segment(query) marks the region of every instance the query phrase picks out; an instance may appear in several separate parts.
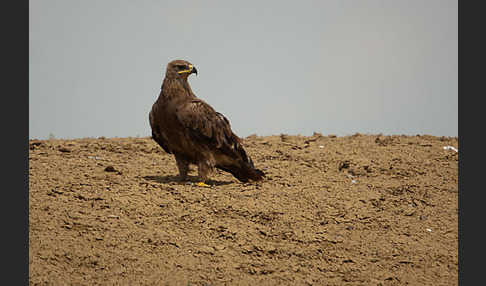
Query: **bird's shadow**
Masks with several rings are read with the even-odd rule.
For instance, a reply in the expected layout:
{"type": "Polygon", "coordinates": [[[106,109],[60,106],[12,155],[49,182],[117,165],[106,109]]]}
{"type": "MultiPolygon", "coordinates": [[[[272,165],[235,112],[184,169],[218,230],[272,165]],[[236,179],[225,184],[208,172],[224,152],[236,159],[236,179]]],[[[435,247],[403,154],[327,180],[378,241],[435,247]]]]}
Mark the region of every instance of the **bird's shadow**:
{"type": "MultiPolygon", "coordinates": [[[[144,176],[143,178],[146,180],[154,181],[154,182],[166,184],[170,183],[175,184],[173,183],[180,185],[185,185],[189,183],[195,183],[200,181],[198,176],[194,176],[188,175],[186,179],[187,180],[182,180],[176,175],[168,175],[164,176],[144,176]]],[[[221,181],[213,180],[209,179],[206,183],[210,185],[217,186],[232,184],[234,182],[228,181],[221,181]]]]}

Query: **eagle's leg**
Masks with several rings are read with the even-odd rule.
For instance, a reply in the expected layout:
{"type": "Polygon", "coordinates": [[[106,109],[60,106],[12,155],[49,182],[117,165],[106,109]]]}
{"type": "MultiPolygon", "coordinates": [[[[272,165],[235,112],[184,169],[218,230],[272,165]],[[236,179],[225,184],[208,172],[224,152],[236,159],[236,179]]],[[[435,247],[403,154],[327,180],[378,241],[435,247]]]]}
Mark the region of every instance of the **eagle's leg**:
{"type": "Polygon", "coordinates": [[[187,175],[189,170],[189,162],[181,158],[176,156],[175,158],[179,172],[179,178],[181,181],[185,181],[187,179],[187,175]]]}
{"type": "Polygon", "coordinates": [[[205,183],[209,180],[209,176],[211,173],[213,168],[206,162],[203,161],[198,163],[198,174],[200,182],[199,181],[198,185],[203,186],[209,186],[205,183]]]}

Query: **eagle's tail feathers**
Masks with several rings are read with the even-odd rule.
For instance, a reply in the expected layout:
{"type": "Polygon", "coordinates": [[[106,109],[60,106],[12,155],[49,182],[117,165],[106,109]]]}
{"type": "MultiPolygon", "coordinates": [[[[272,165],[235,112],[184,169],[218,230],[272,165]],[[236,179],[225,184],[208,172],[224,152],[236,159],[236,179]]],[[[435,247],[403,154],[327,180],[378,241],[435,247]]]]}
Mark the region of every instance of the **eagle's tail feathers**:
{"type": "Polygon", "coordinates": [[[236,178],[240,181],[245,183],[249,181],[250,180],[254,181],[258,181],[262,180],[265,175],[263,171],[260,170],[255,168],[250,162],[246,162],[239,166],[217,166],[217,168],[230,173],[236,178]]]}

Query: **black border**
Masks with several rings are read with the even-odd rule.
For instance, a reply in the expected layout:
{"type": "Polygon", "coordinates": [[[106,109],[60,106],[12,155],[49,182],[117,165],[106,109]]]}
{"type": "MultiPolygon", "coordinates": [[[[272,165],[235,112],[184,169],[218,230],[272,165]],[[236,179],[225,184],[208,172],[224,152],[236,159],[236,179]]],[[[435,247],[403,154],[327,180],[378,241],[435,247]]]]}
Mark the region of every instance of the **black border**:
{"type": "Polygon", "coordinates": [[[484,108],[480,101],[486,93],[478,84],[484,81],[484,50],[485,52],[483,23],[484,17],[484,10],[480,5],[476,6],[470,4],[481,2],[467,1],[458,1],[458,83],[459,91],[458,106],[459,128],[458,132],[459,142],[458,210],[459,214],[459,223],[458,227],[459,241],[458,255],[459,285],[474,285],[483,280],[483,262],[484,236],[482,232],[484,225],[484,203],[479,196],[484,192],[485,183],[480,180],[486,177],[483,158],[484,151],[481,136],[484,131],[484,108]]]}
{"type": "Polygon", "coordinates": [[[2,150],[4,154],[2,173],[2,210],[3,231],[2,235],[3,261],[2,282],[11,285],[29,285],[29,250],[28,246],[29,236],[28,225],[29,215],[28,157],[29,152],[28,131],[29,107],[28,103],[29,93],[29,0],[24,0],[18,1],[8,1],[3,3],[0,24],[2,28],[2,57],[3,61],[2,68],[4,72],[2,78],[2,108],[1,117],[4,128],[2,139],[2,150]]]}

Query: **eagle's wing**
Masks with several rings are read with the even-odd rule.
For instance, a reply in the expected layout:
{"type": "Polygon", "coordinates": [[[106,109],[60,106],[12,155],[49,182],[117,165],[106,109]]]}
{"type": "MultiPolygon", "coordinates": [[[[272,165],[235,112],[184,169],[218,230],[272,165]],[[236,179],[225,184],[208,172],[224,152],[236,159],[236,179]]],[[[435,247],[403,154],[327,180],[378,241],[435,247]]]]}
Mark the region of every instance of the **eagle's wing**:
{"type": "Polygon", "coordinates": [[[220,113],[215,111],[212,107],[205,102],[199,99],[194,99],[185,103],[176,110],[177,117],[180,123],[186,128],[187,128],[191,135],[213,145],[217,148],[221,148],[225,145],[238,143],[234,142],[229,121],[220,113]]]}
{"type": "Polygon", "coordinates": [[[194,139],[200,144],[206,145],[213,151],[217,150],[220,155],[216,156],[216,167],[223,170],[231,173],[242,182],[246,182],[250,179],[257,181],[262,179],[265,174],[262,171],[255,168],[250,157],[248,157],[241,143],[241,139],[232,132],[230,124],[227,118],[220,113],[215,111],[210,105],[199,99],[193,99],[186,102],[177,108],[176,117],[189,134],[194,139]]]}
{"type": "Polygon", "coordinates": [[[171,150],[169,148],[167,143],[168,141],[165,137],[163,133],[161,131],[155,118],[155,113],[157,110],[157,101],[153,106],[151,111],[149,113],[149,122],[151,127],[152,133],[152,138],[163,148],[166,153],[172,154],[171,150]]]}

